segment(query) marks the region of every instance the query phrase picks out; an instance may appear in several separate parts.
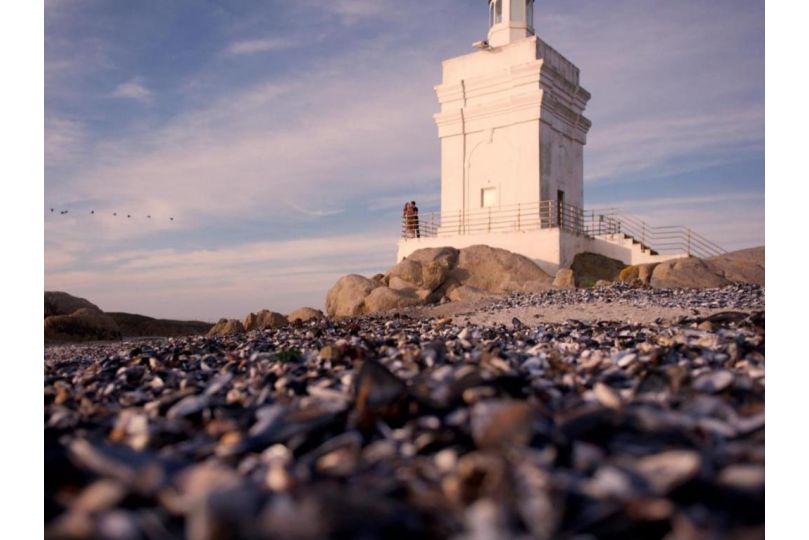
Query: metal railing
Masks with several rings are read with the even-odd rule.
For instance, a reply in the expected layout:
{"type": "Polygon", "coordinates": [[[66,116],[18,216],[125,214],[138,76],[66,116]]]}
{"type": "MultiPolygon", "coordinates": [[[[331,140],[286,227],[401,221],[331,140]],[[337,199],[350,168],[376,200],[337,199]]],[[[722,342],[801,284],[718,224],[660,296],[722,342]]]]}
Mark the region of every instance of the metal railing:
{"type": "Polygon", "coordinates": [[[423,213],[417,216],[402,217],[402,238],[438,237],[505,232],[524,232],[542,229],[558,228],[570,233],[590,237],[613,235],[622,235],[638,243],[653,254],[665,254],[684,253],[704,258],[725,253],[724,249],[689,228],[681,226],[653,226],[616,208],[587,210],[555,201],[542,201],[534,203],[507,205],[464,212],[439,213],[435,212],[423,213]]]}
{"type": "Polygon", "coordinates": [[[597,236],[621,234],[641,244],[641,246],[655,252],[664,254],[683,253],[703,258],[725,254],[726,250],[702,235],[685,226],[675,225],[653,226],[644,221],[617,208],[593,209],[585,210],[584,215],[586,234],[590,236],[597,236]]]}
{"type": "Polygon", "coordinates": [[[417,217],[402,218],[402,238],[448,236],[502,232],[528,231],[549,228],[559,228],[575,234],[584,234],[584,214],[580,208],[554,201],[543,201],[534,203],[507,205],[464,212],[438,214],[434,212],[421,214],[417,217]]]}

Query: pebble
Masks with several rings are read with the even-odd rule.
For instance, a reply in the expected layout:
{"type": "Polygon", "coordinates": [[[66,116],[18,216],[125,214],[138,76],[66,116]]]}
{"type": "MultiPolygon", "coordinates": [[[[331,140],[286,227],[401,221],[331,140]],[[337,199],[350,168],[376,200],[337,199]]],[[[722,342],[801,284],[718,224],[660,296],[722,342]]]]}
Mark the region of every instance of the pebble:
{"type": "Polygon", "coordinates": [[[733,373],[728,370],[718,370],[701,375],[693,382],[693,387],[700,392],[713,393],[721,392],[728,388],[733,382],[735,378],[733,373]]]}
{"type": "Polygon", "coordinates": [[[540,311],[573,302],[679,307],[697,311],[676,321],[640,324],[623,321],[544,323],[540,317],[489,327],[465,323],[463,315],[441,319],[395,316],[316,321],[232,337],[197,336],[118,343],[50,346],[45,349],[45,538],[151,538],[284,537],[308,540],[323,538],[663,538],[732,537],[735,530],[763,531],[765,416],[764,288],[744,285],[706,290],[647,290],[615,285],[596,289],[556,290],[496,298],[484,311],[519,305],[540,311]],[[705,317],[699,313],[710,305],[726,311],[705,317]]]}
{"type": "Polygon", "coordinates": [[[623,406],[623,401],[619,393],[607,385],[602,382],[599,382],[594,385],[593,390],[595,396],[599,403],[605,407],[613,409],[619,409],[623,406]]]}
{"type": "Polygon", "coordinates": [[[701,463],[699,454],[690,450],[670,450],[661,453],[643,457],[636,462],[636,469],[657,493],[664,494],[693,478],[698,474],[701,463]]]}

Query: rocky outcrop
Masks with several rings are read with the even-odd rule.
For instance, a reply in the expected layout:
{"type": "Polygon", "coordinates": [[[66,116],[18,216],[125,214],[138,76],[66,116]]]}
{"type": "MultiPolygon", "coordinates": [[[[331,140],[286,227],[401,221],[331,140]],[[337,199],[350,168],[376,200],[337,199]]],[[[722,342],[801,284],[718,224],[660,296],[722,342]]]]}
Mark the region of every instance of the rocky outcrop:
{"type": "Polygon", "coordinates": [[[473,302],[487,299],[492,297],[493,294],[474,286],[468,285],[461,285],[450,289],[447,293],[447,297],[450,301],[457,302],[473,302]]]}
{"type": "Polygon", "coordinates": [[[136,314],[115,312],[107,314],[117,323],[123,337],[145,337],[149,336],[174,337],[196,335],[204,335],[212,328],[212,324],[200,321],[185,321],[154,318],[136,314]]]}
{"type": "Polygon", "coordinates": [[[619,282],[645,287],[649,286],[652,274],[658,263],[646,263],[648,264],[643,264],[628,266],[621,271],[618,277],[619,282]]]}
{"type": "Polygon", "coordinates": [[[661,263],[655,268],[650,281],[651,286],[658,288],[680,287],[689,288],[719,287],[732,283],[752,283],[764,286],[765,282],[765,249],[763,246],[728,253],[723,255],[703,259],[691,258],[677,259],[661,263]]]}
{"type": "Polygon", "coordinates": [[[458,301],[475,301],[497,294],[521,291],[533,291],[550,288],[552,280],[546,273],[527,257],[487,246],[472,246],[460,250],[448,247],[417,250],[383,275],[370,279],[357,275],[350,275],[340,278],[328,292],[326,300],[327,313],[333,317],[354,316],[439,302],[443,300],[458,301]]]}
{"type": "Polygon", "coordinates": [[[44,296],[44,318],[56,315],[69,315],[80,309],[85,308],[101,311],[96,305],[83,298],[73,296],[65,292],[57,291],[45,291],[44,296]]]}
{"type": "Polygon", "coordinates": [[[364,300],[363,304],[365,313],[373,313],[415,306],[424,304],[426,297],[420,296],[415,292],[408,292],[383,286],[372,290],[364,300]]]}
{"type": "Polygon", "coordinates": [[[752,283],[763,286],[765,285],[765,247],[759,247],[741,250],[733,252],[727,254],[706,259],[716,273],[720,275],[729,281],[737,283],[752,283]]]}
{"type": "Polygon", "coordinates": [[[763,286],[765,282],[765,250],[763,246],[728,253],[724,255],[702,259],[691,257],[670,260],[660,263],[635,265],[627,267],[620,272],[618,281],[643,286],[651,286],[657,288],[708,288],[719,287],[734,283],[751,283],[763,286]]]}
{"type": "Polygon", "coordinates": [[[283,314],[267,310],[262,310],[257,313],[251,313],[246,316],[243,325],[246,331],[273,329],[281,328],[288,325],[288,320],[283,314]]]}
{"type": "Polygon", "coordinates": [[[729,253],[719,256],[702,259],[692,257],[672,260],[661,263],[655,267],[650,280],[651,286],[658,288],[668,288],[672,287],[695,288],[719,287],[732,283],[752,283],[764,286],[765,279],[764,247],[758,247],[729,253]]]}
{"type": "Polygon", "coordinates": [[[683,258],[663,262],[656,266],[651,276],[650,285],[655,288],[710,288],[721,287],[732,283],[717,273],[714,267],[707,261],[696,258],[683,258]]]}
{"type": "Polygon", "coordinates": [[[552,285],[555,288],[565,288],[570,289],[576,287],[575,272],[571,269],[560,268],[557,272],[552,285]]]}
{"type": "Polygon", "coordinates": [[[307,322],[313,320],[320,320],[325,318],[324,313],[320,310],[309,307],[303,307],[289,313],[286,317],[289,323],[295,323],[296,321],[307,322]]]}
{"type": "Polygon", "coordinates": [[[517,292],[535,292],[552,288],[572,288],[578,286],[606,285],[616,280],[639,286],[701,288],[748,282],[764,284],[764,248],[750,249],[704,260],[688,258],[625,267],[620,261],[592,253],[583,253],[576,256],[570,268],[561,269],[553,279],[527,257],[501,249],[478,245],[460,249],[446,247],[417,250],[386,273],[377,275],[370,279],[354,274],[341,277],[327,293],[326,310],[330,317],[346,317],[448,301],[478,301],[497,294],[517,292]]]}
{"type": "Polygon", "coordinates": [[[617,281],[622,270],[627,266],[624,263],[616,259],[593,253],[585,252],[576,255],[570,267],[575,274],[577,286],[586,287],[591,286],[600,280],[611,281],[617,281]]]}
{"type": "Polygon", "coordinates": [[[94,304],[83,298],[76,297],[64,292],[56,291],[44,291],[44,338],[46,342],[59,341],[78,341],[117,340],[122,337],[121,330],[113,319],[94,304]]]}
{"type": "Polygon", "coordinates": [[[241,334],[245,332],[245,328],[241,321],[234,319],[227,320],[223,318],[218,321],[210,330],[207,335],[210,336],[216,336],[221,337],[241,334]]]}
{"type": "Polygon", "coordinates": [[[79,341],[116,340],[122,337],[121,332],[114,320],[96,307],[92,308],[82,307],[66,315],[54,315],[47,317],[44,321],[44,336],[46,341],[79,341]]]}
{"type": "Polygon", "coordinates": [[[528,289],[548,288],[553,280],[538,265],[525,256],[504,250],[483,245],[479,245],[460,249],[457,265],[452,271],[449,279],[460,285],[469,285],[488,292],[497,294],[524,291],[528,289]]]}
{"type": "Polygon", "coordinates": [[[453,248],[427,248],[416,251],[387,272],[388,284],[392,287],[400,289],[410,288],[415,290],[419,289],[433,291],[437,289],[445,283],[453,269],[458,266],[459,252],[453,248]]]}
{"type": "Polygon", "coordinates": [[[64,292],[54,291],[45,291],[44,296],[45,331],[44,336],[46,341],[115,340],[128,337],[175,337],[193,335],[202,335],[209,331],[212,325],[201,321],[185,321],[160,319],[134,314],[117,312],[105,313],[98,306],[83,298],[76,297],[64,292]]]}
{"type": "Polygon", "coordinates": [[[351,274],[340,278],[328,292],[326,299],[326,310],[330,317],[348,317],[361,315],[366,312],[364,302],[366,297],[376,288],[383,286],[379,281],[371,280],[359,275],[351,274]]]}

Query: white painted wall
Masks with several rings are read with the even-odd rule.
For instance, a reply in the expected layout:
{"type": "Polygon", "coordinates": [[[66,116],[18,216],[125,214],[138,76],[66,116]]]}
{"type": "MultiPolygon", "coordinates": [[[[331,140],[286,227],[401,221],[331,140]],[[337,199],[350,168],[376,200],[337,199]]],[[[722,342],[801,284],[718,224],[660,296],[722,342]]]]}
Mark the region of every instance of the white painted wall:
{"type": "Polygon", "coordinates": [[[590,96],[578,83],[579,73],[577,68],[552,48],[534,36],[524,37],[487,51],[480,51],[448,60],[443,63],[443,81],[436,89],[441,109],[435,117],[441,142],[441,214],[454,217],[481,210],[481,189],[496,188],[498,206],[535,203],[545,200],[557,200],[557,190],[563,190],[565,203],[581,207],[583,203],[583,148],[591,122],[582,115],[590,96]]]}

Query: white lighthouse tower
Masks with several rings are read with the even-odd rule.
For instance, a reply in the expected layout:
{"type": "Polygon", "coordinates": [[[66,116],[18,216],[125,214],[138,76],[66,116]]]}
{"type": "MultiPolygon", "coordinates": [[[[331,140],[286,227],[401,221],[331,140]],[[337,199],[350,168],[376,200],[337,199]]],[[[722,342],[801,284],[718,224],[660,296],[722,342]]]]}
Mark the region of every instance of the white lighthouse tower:
{"type": "Polygon", "coordinates": [[[583,205],[583,153],[591,123],[583,114],[591,95],[580,84],[579,68],[534,34],[534,0],[488,0],[489,26],[487,39],[474,43],[475,52],[444,61],[442,82],[435,87],[441,110],[434,116],[441,145],[441,209],[437,215],[420,214],[418,231],[406,219],[398,249],[398,261],[420,248],[446,246],[461,248],[479,243],[527,255],[550,273],[569,265],[577,253],[590,250],[633,263],[646,260],[653,252],[595,242],[586,232],[583,205]]]}
{"type": "Polygon", "coordinates": [[[489,0],[490,25],[487,42],[477,43],[480,51],[445,61],[443,65],[443,81],[436,89],[441,109],[435,116],[441,142],[441,213],[450,215],[455,212],[471,216],[482,209],[500,209],[518,204],[528,205],[546,201],[560,201],[580,209],[583,202],[583,148],[591,122],[582,115],[590,95],[579,83],[579,69],[533,34],[533,0],[489,0]]]}

